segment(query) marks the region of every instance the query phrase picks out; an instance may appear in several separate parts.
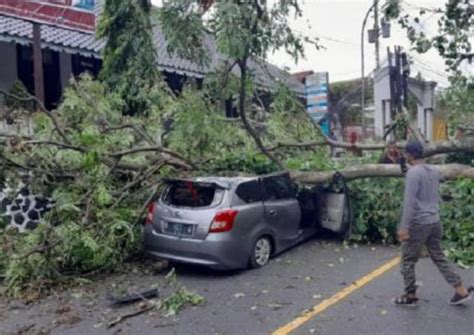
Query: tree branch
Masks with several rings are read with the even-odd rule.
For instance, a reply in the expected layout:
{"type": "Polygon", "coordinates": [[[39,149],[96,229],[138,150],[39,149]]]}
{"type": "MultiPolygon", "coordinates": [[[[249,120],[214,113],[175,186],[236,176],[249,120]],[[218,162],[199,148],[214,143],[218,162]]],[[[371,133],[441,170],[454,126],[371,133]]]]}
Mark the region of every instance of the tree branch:
{"type": "Polygon", "coordinates": [[[152,165],[152,167],[145,172],[137,176],[120,190],[118,199],[114,203],[111,208],[112,209],[116,208],[118,205],[123,199],[131,188],[137,185],[143,181],[147,179],[162,168],[165,164],[161,163],[156,166],[152,165]]]}
{"type": "Polygon", "coordinates": [[[281,149],[288,148],[292,148],[307,149],[315,147],[329,145],[329,143],[320,141],[321,142],[316,142],[296,143],[284,143],[280,142],[275,145],[276,146],[270,147],[266,150],[272,151],[275,151],[281,149]]]}
{"type": "Polygon", "coordinates": [[[181,161],[185,163],[182,167],[197,169],[197,167],[194,163],[177,153],[171,150],[164,148],[160,146],[152,146],[148,147],[140,147],[122,151],[112,154],[112,157],[119,158],[129,155],[146,152],[158,152],[166,154],[181,161]]]}
{"type": "Polygon", "coordinates": [[[88,151],[87,148],[72,145],[48,140],[28,140],[30,141],[26,141],[22,142],[22,144],[29,145],[48,145],[55,146],[60,148],[83,152],[83,153],[88,151]]]}
{"type": "Polygon", "coordinates": [[[124,314],[118,317],[114,320],[110,322],[107,324],[107,328],[111,328],[113,327],[119,323],[127,319],[140,315],[149,311],[155,308],[157,306],[153,304],[146,307],[140,309],[136,311],[131,312],[126,314],[124,314]]]}
{"type": "Polygon", "coordinates": [[[46,243],[40,246],[34,248],[27,252],[26,254],[16,257],[16,259],[20,260],[25,259],[34,254],[39,253],[43,253],[52,249],[63,242],[63,240],[57,240],[51,243],[46,243]]]}
{"type": "MultiPolygon", "coordinates": [[[[291,171],[291,176],[296,180],[304,184],[317,184],[331,181],[335,173],[337,172],[341,173],[346,180],[351,180],[363,178],[384,177],[404,177],[399,165],[393,164],[366,164],[346,168],[336,171],[309,172],[297,171],[291,171]]],[[[440,170],[444,180],[449,180],[462,177],[465,178],[474,179],[474,167],[460,164],[447,164],[445,165],[439,165],[435,166],[440,170]]]]}
{"type": "Polygon", "coordinates": [[[245,129],[251,136],[259,149],[264,154],[272,161],[282,170],[286,169],[285,168],[282,162],[278,159],[269,151],[265,147],[259,136],[250,124],[247,118],[245,110],[246,96],[247,65],[247,58],[244,58],[244,60],[239,61],[239,65],[241,74],[240,82],[239,103],[239,114],[245,129]]]}
{"type": "Polygon", "coordinates": [[[34,101],[39,108],[41,112],[45,113],[50,119],[53,123],[55,129],[63,140],[65,142],[69,144],[69,141],[67,137],[59,125],[59,124],[55,116],[48,110],[46,108],[42,102],[34,96],[33,95],[29,95],[29,97],[22,98],[12,94],[2,89],[0,89],[0,93],[4,94],[4,95],[14,99],[18,101],[34,101]]]}

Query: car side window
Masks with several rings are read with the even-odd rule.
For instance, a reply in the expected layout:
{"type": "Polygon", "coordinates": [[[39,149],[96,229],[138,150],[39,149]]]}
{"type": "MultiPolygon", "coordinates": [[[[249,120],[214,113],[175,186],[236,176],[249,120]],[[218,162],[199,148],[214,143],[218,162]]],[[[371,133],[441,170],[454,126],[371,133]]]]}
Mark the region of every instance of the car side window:
{"type": "Polygon", "coordinates": [[[263,179],[266,195],[266,200],[291,199],[296,197],[296,193],[292,183],[290,179],[286,176],[276,176],[272,177],[268,177],[263,179]]]}
{"type": "Polygon", "coordinates": [[[257,180],[253,180],[251,181],[245,182],[241,184],[237,187],[236,192],[237,196],[246,203],[253,203],[262,201],[262,190],[260,184],[257,180]]]}

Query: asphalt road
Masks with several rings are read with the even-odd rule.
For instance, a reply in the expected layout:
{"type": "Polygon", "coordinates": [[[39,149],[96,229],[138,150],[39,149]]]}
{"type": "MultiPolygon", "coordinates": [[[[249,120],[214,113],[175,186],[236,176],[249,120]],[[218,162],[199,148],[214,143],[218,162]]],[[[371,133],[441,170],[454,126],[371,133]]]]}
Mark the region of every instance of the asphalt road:
{"type": "MultiPolygon", "coordinates": [[[[306,310],[320,303],[392,259],[398,254],[398,248],[379,246],[345,246],[341,243],[312,240],[280,255],[264,268],[248,271],[223,273],[190,266],[177,266],[178,280],[190,290],[198,293],[205,298],[205,303],[195,307],[188,307],[177,316],[165,318],[156,310],[128,319],[109,329],[105,325],[120,315],[133,310],[136,306],[110,309],[105,298],[106,292],[112,288],[132,291],[145,289],[154,284],[164,288],[164,276],[146,273],[132,266],[129,272],[104,278],[92,284],[58,293],[37,303],[27,306],[18,302],[0,303],[0,334],[18,334],[18,330],[29,328],[24,334],[88,334],[268,334],[280,328],[300,315],[306,310]]],[[[401,308],[393,305],[391,299],[401,292],[401,277],[396,267],[370,282],[308,321],[291,334],[435,334],[474,334],[474,301],[463,307],[453,307],[446,303],[453,293],[431,262],[424,259],[419,264],[419,280],[423,283],[420,292],[422,300],[416,308],[401,308]]],[[[474,269],[460,271],[466,281],[474,284],[474,269]]]]}

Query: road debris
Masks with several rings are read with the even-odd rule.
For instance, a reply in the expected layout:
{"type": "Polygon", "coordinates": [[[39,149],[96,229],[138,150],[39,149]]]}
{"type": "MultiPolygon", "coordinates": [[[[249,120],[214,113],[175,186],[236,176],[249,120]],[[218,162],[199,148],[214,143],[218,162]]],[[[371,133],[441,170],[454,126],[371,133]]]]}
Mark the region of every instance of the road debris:
{"type": "Polygon", "coordinates": [[[111,328],[125,320],[142,314],[148,312],[158,306],[154,304],[150,304],[135,311],[121,315],[107,324],[107,328],[111,328]]]}
{"type": "Polygon", "coordinates": [[[112,306],[119,306],[136,302],[142,300],[148,300],[159,296],[159,292],[158,288],[154,288],[142,292],[129,294],[121,297],[117,297],[113,296],[110,292],[108,293],[107,294],[107,298],[112,306]]]}
{"type": "Polygon", "coordinates": [[[14,334],[17,335],[21,335],[28,334],[30,330],[34,327],[35,327],[35,323],[33,323],[22,327],[15,332],[14,334]]]}

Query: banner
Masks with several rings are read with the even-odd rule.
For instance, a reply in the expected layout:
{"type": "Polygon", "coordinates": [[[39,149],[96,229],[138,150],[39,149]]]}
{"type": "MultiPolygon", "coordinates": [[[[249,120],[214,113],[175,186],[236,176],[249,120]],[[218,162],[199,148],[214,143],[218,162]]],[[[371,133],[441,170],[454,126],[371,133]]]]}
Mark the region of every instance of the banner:
{"type": "Polygon", "coordinates": [[[34,22],[67,28],[71,28],[75,30],[95,31],[95,5],[98,0],[33,0],[29,1],[19,0],[0,0],[0,15],[10,16],[34,22]]]}
{"type": "Polygon", "coordinates": [[[307,113],[308,113],[315,123],[318,123],[324,116],[328,111],[328,85],[329,85],[327,72],[319,72],[306,77],[305,86],[307,103],[306,104],[307,113]]]}

